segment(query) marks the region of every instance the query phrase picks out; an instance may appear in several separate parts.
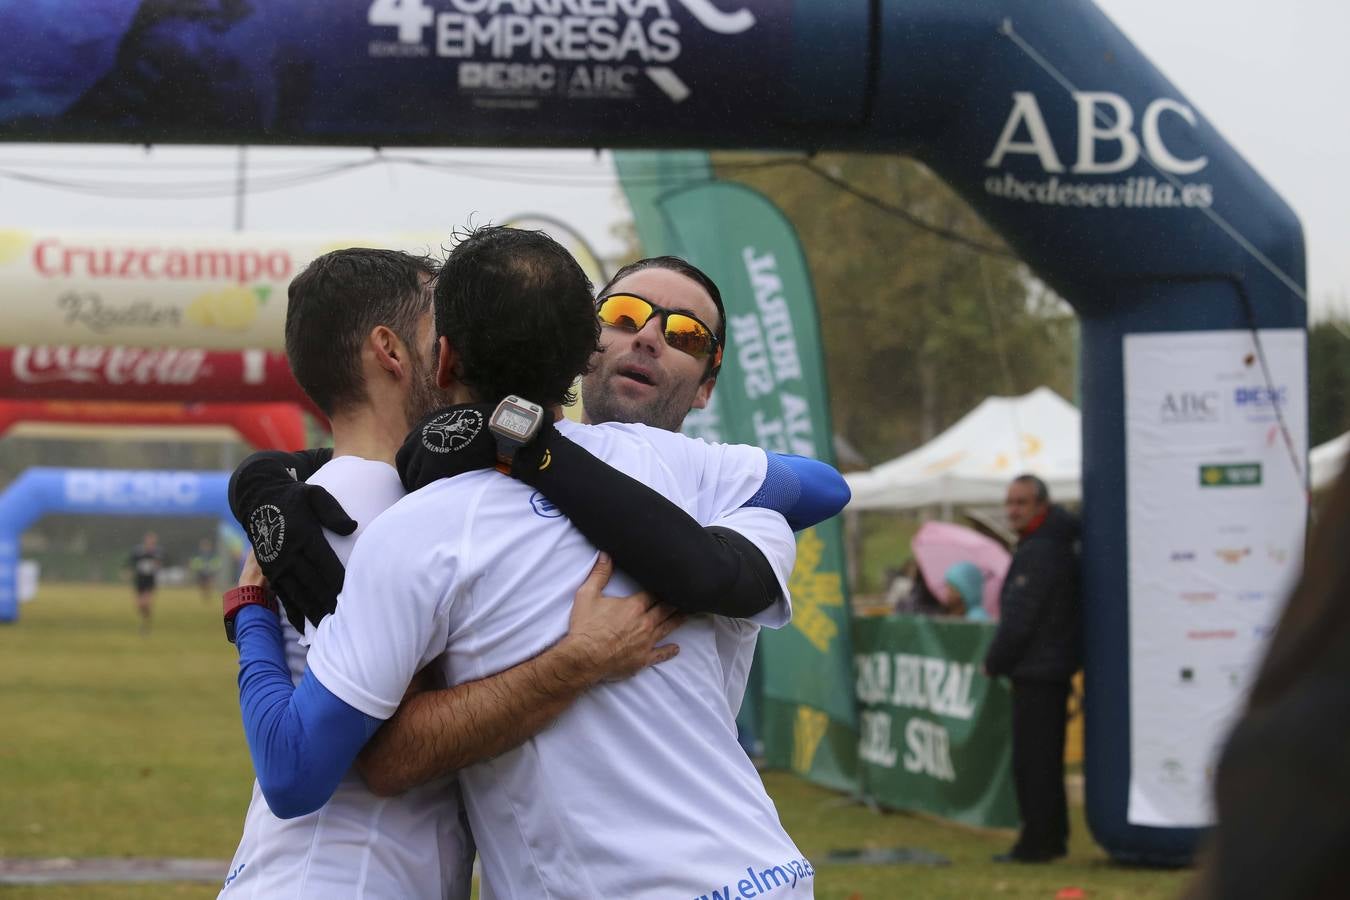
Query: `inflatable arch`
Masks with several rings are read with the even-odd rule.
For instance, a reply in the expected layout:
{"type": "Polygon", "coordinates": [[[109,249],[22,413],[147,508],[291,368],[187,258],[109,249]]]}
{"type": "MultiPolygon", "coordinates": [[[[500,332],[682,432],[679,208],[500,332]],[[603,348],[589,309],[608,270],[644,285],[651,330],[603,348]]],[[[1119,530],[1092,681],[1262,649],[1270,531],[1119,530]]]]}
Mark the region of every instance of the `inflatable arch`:
{"type": "Polygon", "coordinates": [[[1306,400],[1304,247],[1296,216],[1204,117],[1089,0],[818,0],[602,0],[581,5],[532,0],[281,0],[206,23],[193,3],[160,2],[154,15],[135,15],[138,2],[108,0],[105,15],[74,30],[47,27],[57,8],[37,4],[13,16],[0,42],[0,95],[25,98],[0,107],[0,137],[13,140],[430,145],[831,149],[912,154],[950,183],[1081,316],[1087,681],[1087,811],[1095,837],[1117,858],[1163,862],[1188,860],[1204,823],[1205,767],[1182,745],[1145,765],[1131,736],[1170,701],[1152,693],[1132,709],[1132,675],[1167,675],[1166,691],[1202,690],[1212,676],[1240,682],[1244,673],[1161,666],[1131,648],[1132,623],[1173,622],[1182,649],[1239,637],[1236,631],[1187,628],[1183,618],[1204,615],[1178,598],[1137,594],[1134,578],[1228,554],[1236,565],[1257,565],[1240,550],[1298,559],[1286,533],[1266,541],[1267,520],[1302,522],[1307,435],[1295,412],[1306,400]],[[1138,557],[1135,487],[1157,487],[1145,512],[1198,525],[1155,559],[1138,557]],[[1270,428],[1269,448],[1238,442],[1195,460],[1196,431],[1246,422],[1270,428]],[[1125,448],[1143,435],[1154,475],[1140,478],[1125,448]],[[1178,813],[1142,801],[1146,782],[1191,808],[1178,813]],[[1290,339],[1275,361],[1273,329],[1290,339]],[[212,77],[211,65],[229,66],[230,78],[212,77]],[[1276,496],[1263,507],[1243,499],[1276,496]],[[284,68],[254,63],[286,58],[284,68]]]}
{"type": "Polygon", "coordinates": [[[303,415],[295,405],[286,403],[250,404],[188,404],[103,401],[93,402],[71,401],[0,401],[0,438],[16,423],[32,421],[112,425],[226,425],[231,427],[246,441],[258,449],[300,450],[306,446],[303,415]]]}
{"type": "Polygon", "coordinates": [[[230,512],[227,498],[228,472],[64,469],[36,467],[26,471],[0,494],[0,623],[18,620],[18,571],[20,536],[33,522],[48,514],[196,517],[216,517],[243,543],[246,539],[230,512]]]}

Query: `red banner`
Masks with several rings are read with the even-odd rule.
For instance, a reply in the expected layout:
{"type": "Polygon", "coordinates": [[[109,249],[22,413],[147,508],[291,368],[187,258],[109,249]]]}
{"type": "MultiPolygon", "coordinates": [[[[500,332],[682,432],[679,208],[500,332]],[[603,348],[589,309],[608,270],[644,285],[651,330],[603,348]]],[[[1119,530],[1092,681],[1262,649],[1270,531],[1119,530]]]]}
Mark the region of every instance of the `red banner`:
{"type": "Polygon", "coordinates": [[[302,412],[294,403],[158,403],[102,401],[20,400],[0,400],[0,436],[17,423],[31,421],[73,423],[88,425],[226,425],[232,427],[249,443],[259,449],[299,450],[305,447],[305,432],[302,412]]]}
{"type": "Polygon", "coordinates": [[[0,346],[0,399],[33,400],[121,400],[188,403],[203,402],[258,403],[285,402],[300,404],[327,423],[293,378],[284,354],[275,351],[255,350],[218,351],[198,349],[83,346],[0,346]]]}

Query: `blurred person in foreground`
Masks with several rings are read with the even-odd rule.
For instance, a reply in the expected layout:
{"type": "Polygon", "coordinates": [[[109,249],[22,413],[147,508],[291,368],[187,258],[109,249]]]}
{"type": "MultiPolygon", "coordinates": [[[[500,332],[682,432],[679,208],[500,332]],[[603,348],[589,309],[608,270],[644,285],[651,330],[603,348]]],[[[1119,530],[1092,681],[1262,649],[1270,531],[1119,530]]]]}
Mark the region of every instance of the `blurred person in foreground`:
{"type": "Polygon", "coordinates": [[[1051,504],[1047,485],[1035,475],[1023,474],[1009,484],[1005,504],[1007,519],[1019,537],[1000,595],[1001,622],[983,663],[986,676],[1008,676],[1012,682],[1013,775],[1022,827],[1017,841],[1009,852],[995,857],[998,862],[1044,863],[1067,854],[1068,819],[1064,777],[1064,753],[1070,680],[1081,666],[1082,650],[1078,519],[1062,507],[1051,504]]]}
{"type": "Polygon", "coordinates": [[[1313,533],[1304,572],[1283,613],[1252,688],[1248,704],[1220,756],[1214,788],[1218,821],[1201,861],[1201,869],[1187,896],[1193,900],[1217,898],[1267,898],[1273,900],[1345,897],[1350,890],[1350,719],[1350,544],[1350,469],[1345,469],[1334,488],[1313,533]]]}

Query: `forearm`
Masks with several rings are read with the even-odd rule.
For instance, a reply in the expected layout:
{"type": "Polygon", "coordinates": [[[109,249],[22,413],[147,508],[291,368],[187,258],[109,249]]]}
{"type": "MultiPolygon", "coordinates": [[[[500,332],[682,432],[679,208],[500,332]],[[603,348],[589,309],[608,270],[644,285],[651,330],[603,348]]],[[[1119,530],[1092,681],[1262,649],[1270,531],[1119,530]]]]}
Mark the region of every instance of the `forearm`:
{"type": "Polygon", "coordinates": [[[541,491],[593,545],[609,553],[617,566],[659,599],[682,611],[744,617],[764,610],[778,598],[778,584],[755,545],[724,529],[707,529],[664,496],[609,466],[554,431],[539,451],[547,450],[551,463],[541,470],[529,469],[520,479],[541,491]]]}
{"type": "Polygon", "coordinates": [[[293,688],[286,662],[279,619],[269,610],[254,606],[241,609],[236,619],[236,636],[240,662],[238,679],[240,704],[246,736],[259,782],[270,809],[280,818],[290,818],[311,812],[326,803],[359,750],[379,723],[330,694],[313,675],[307,673],[299,688],[293,688]]]}
{"type": "Polygon", "coordinates": [[[405,700],[396,714],[381,727],[359,756],[358,769],[373,792],[386,797],[509,751],[547,727],[551,722],[600,679],[599,668],[579,645],[565,638],[559,644],[536,657],[493,676],[444,689],[415,694],[405,700]]]}

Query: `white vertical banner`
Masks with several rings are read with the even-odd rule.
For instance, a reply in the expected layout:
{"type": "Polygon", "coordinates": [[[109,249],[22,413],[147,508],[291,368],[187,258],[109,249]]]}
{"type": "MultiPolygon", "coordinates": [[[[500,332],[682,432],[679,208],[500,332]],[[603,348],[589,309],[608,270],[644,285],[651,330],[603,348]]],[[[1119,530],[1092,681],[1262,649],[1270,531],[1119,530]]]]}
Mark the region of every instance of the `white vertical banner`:
{"type": "Polygon", "coordinates": [[[1124,339],[1126,431],[1131,772],[1127,820],[1132,824],[1159,827],[1202,827],[1213,823],[1212,784],[1217,756],[1242,703],[1302,559],[1307,511],[1306,470],[1307,458],[1306,335],[1301,329],[1260,330],[1258,336],[1270,374],[1268,380],[1253,335],[1245,330],[1128,335],[1124,339]]]}

